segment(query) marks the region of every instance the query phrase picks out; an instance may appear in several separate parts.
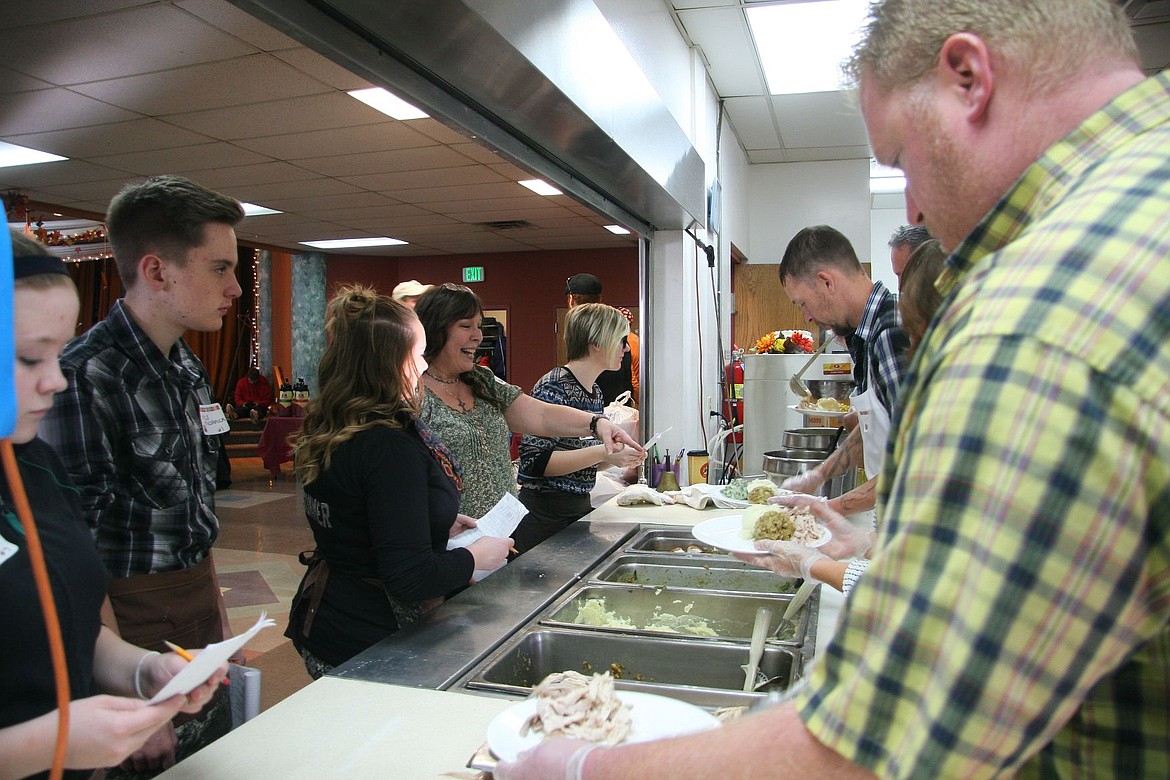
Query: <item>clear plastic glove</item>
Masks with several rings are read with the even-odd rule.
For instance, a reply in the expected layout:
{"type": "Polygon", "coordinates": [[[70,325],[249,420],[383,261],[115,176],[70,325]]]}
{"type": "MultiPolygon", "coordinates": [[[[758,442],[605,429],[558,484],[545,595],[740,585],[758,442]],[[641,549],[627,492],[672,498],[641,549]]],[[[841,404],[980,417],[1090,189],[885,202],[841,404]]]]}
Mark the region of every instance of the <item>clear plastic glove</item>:
{"type": "Polygon", "coordinates": [[[874,531],[859,528],[848,519],[828,506],[823,497],[818,497],[799,495],[776,496],[768,500],[771,503],[793,507],[804,507],[831,531],[833,537],[818,549],[827,556],[836,560],[840,560],[857,557],[864,557],[873,545],[876,537],[874,531]]]}
{"type": "Polygon", "coordinates": [[[813,493],[817,490],[824,484],[825,480],[816,468],[811,470],[788,478],[780,485],[781,489],[792,491],[798,493],[804,493],[809,494],[813,493]]]}
{"type": "Polygon", "coordinates": [[[788,493],[768,498],[767,503],[780,505],[790,507],[805,507],[815,503],[827,503],[827,497],[802,493],[788,493]]]}
{"type": "Polygon", "coordinates": [[[828,560],[828,557],[816,549],[800,544],[788,541],[759,540],[755,542],[755,548],[769,554],[765,556],[735,553],[735,557],[752,564],[770,569],[781,576],[793,578],[800,577],[820,581],[811,575],[811,568],[817,560],[828,560]]]}
{"type": "Polygon", "coordinates": [[[542,740],[537,746],[520,754],[514,762],[500,761],[492,773],[495,780],[556,780],[560,778],[567,780],[582,780],[585,762],[590,753],[603,746],[596,743],[588,743],[565,737],[557,737],[542,740]]]}
{"type": "Polygon", "coordinates": [[[638,504],[647,504],[666,505],[675,503],[674,499],[651,488],[647,485],[637,484],[628,487],[616,496],[616,503],[620,506],[630,506],[638,504]]]}

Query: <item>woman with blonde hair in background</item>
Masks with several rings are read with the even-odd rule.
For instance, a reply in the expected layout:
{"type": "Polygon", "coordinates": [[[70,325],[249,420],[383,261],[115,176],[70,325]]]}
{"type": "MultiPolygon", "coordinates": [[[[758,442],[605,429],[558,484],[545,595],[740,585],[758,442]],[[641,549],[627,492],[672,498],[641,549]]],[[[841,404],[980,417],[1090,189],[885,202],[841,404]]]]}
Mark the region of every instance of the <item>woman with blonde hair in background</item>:
{"type": "MultiPolygon", "coordinates": [[[[520,448],[519,481],[521,487],[519,498],[529,511],[514,533],[516,550],[523,553],[592,511],[590,492],[595,484],[598,467],[605,465],[633,469],[644,460],[645,454],[629,447],[610,454],[601,443],[592,437],[550,437],[524,435],[520,448]]],[[[628,348],[629,323],[619,309],[600,303],[587,303],[570,308],[565,321],[566,364],[553,369],[538,381],[533,389],[532,398],[549,403],[572,407],[593,414],[601,414],[605,406],[602,391],[596,381],[601,372],[618,369],[628,348]]],[[[627,472],[627,479],[636,478],[627,472]]]]}
{"type": "Polygon", "coordinates": [[[485,537],[464,548],[446,550],[448,538],[476,523],[457,513],[463,472],[440,441],[418,417],[420,377],[428,365],[422,357],[427,344],[422,326],[410,308],[359,284],[343,289],[329,302],[326,327],[328,342],[317,372],[320,390],[309,406],[295,450],[295,470],[304,485],[306,515],[317,547],[303,562],[310,566],[294,600],[287,633],[303,656],[310,675],[315,678],[416,620],[450,593],[469,584],[475,569],[492,569],[504,563],[511,539],[485,537]]]}

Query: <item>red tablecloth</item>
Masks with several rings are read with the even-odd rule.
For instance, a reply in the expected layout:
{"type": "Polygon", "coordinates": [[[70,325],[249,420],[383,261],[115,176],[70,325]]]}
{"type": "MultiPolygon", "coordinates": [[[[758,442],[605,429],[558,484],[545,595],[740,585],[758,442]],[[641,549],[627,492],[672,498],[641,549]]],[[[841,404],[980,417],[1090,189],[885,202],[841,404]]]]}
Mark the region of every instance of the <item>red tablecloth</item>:
{"type": "Polygon", "coordinates": [[[274,476],[279,476],[281,464],[292,460],[292,444],[289,437],[295,437],[299,432],[303,422],[303,417],[267,417],[257,448],[265,466],[274,476]]]}

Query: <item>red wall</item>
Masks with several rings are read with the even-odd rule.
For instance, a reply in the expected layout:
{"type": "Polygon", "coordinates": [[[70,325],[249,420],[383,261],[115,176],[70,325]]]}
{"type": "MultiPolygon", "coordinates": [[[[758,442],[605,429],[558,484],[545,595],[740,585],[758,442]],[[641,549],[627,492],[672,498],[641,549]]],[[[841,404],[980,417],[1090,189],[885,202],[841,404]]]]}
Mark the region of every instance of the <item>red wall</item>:
{"type": "Polygon", "coordinates": [[[326,274],[327,289],[331,291],[339,284],[357,282],[370,284],[388,295],[399,281],[415,279],[423,283],[462,282],[462,267],[483,266],[485,281],[467,285],[479,295],[486,309],[508,309],[509,381],[528,391],[542,375],[556,365],[556,310],[566,305],[564,291],[567,277],[584,271],[598,276],[604,287],[604,301],[613,305],[638,306],[638,249],[625,249],[542,251],[441,256],[386,258],[329,255],[326,274]]]}

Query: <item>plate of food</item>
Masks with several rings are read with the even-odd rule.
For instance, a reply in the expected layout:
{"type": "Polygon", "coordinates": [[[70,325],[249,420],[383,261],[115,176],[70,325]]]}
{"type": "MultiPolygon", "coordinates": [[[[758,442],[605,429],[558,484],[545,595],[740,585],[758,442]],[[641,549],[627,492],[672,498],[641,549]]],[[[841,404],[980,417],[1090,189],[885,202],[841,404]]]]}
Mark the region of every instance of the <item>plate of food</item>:
{"type": "Polygon", "coordinates": [[[760,553],[753,544],[758,539],[774,539],[797,542],[812,547],[819,547],[831,540],[831,533],[828,528],[818,523],[813,515],[804,508],[773,505],[749,506],[742,515],[732,515],[715,518],[700,523],[693,527],[692,534],[700,541],[727,551],[745,553],[760,553]]]}
{"type": "Polygon", "coordinates": [[[771,496],[784,495],[793,492],[777,487],[769,478],[737,478],[727,485],[712,488],[710,492],[713,496],[724,502],[731,508],[745,508],[755,504],[764,504],[771,496]]]}
{"type": "Polygon", "coordinates": [[[535,746],[547,736],[562,735],[604,744],[619,744],[646,741],[710,729],[718,725],[718,720],[708,712],[692,704],[663,696],[639,692],[614,690],[610,674],[587,676],[571,671],[550,675],[534,688],[533,696],[502,711],[489,724],[486,737],[491,751],[499,759],[512,762],[522,752],[535,746]]]}
{"type": "Polygon", "coordinates": [[[815,406],[806,406],[798,404],[796,405],[790,405],[788,408],[808,416],[816,416],[828,418],[840,418],[850,413],[851,409],[847,407],[843,409],[837,410],[822,409],[815,406]]]}

